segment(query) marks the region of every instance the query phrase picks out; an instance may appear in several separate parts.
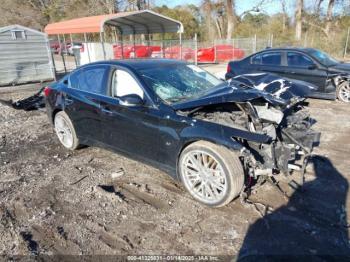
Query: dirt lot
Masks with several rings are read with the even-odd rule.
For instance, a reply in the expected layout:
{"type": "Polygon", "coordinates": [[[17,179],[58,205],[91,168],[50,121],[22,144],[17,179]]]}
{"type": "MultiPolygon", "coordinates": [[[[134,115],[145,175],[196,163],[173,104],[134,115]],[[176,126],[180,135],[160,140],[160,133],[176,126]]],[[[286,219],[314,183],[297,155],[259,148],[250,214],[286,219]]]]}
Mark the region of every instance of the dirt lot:
{"type": "MultiPolygon", "coordinates": [[[[317,122],[313,128],[322,132],[321,145],[315,151],[314,164],[307,169],[306,182],[302,191],[294,191],[285,181],[280,184],[288,193],[288,198],[283,196],[275,187],[267,183],[260,187],[250,199],[266,205],[243,205],[238,199],[224,208],[212,209],[201,205],[192,199],[178,183],[159,170],[99,148],[86,148],[73,152],[68,152],[59,145],[44,111],[23,112],[0,104],[0,254],[6,255],[51,254],[168,254],[233,255],[239,254],[243,257],[252,254],[311,254],[350,255],[348,232],[349,210],[348,182],[350,178],[350,106],[332,101],[310,100],[310,112],[317,122]],[[265,215],[262,219],[256,207],[265,215]]],[[[30,95],[31,91],[0,93],[0,99],[16,99],[30,95]]]]}

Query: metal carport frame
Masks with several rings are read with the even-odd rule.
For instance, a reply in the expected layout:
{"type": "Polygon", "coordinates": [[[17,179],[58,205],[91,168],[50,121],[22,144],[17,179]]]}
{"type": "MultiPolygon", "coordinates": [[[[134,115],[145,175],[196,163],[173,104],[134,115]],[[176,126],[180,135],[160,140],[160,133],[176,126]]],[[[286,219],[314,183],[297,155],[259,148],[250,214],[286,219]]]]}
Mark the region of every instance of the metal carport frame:
{"type": "MultiPolygon", "coordinates": [[[[178,21],[149,10],[144,10],[140,11],[124,12],[114,14],[86,17],[80,18],[49,24],[45,27],[45,31],[48,35],[52,35],[69,34],[70,36],[73,34],[84,34],[86,40],[86,33],[100,33],[100,39],[104,51],[104,40],[105,25],[116,28],[121,36],[121,44],[123,41],[123,36],[129,35],[144,34],[146,35],[158,33],[162,34],[162,39],[165,32],[166,33],[179,33],[180,51],[182,48],[182,39],[183,27],[182,23],[178,21]]],[[[104,53],[104,60],[106,58],[105,50],[104,53]]],[[[181,53],[179,57],[182,57],[181,53]]],[[[123,44],[122,45],[122,51],[123,49],[123,44]]],[[[122,56],[124,58],[123,53],[122,56]]]]}

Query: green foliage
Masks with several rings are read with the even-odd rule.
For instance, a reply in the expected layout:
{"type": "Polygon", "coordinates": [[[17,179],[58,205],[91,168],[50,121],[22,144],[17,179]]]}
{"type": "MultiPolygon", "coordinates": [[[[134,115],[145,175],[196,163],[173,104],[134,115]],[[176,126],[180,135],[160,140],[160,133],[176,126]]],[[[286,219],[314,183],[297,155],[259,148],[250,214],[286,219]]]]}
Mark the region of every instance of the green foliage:
{"type": "MultiPolygon", "coordinates": [[[[350,26],[350,5],[345,1],[337,0],[330,31],[325,30],[327,21],[325,17],[328,0],[323,1],[324,5],[317,12],[315,8],[315,1],[306,0],[303,13],[302,36],[300,41],[295,40],[294,10],[288,10],[288,3],[293,0],[269,0],[270,2],[275,1],[276,4],[287,3],[287,9],[280,7],[281,13],[270,15],[264,12],[263,6],[249,10],[243,10],[242,18],[234,12],[233,38],[243,37],[252,38],[255,34],[258,39],[271,39],[273,34],[273,46],[284,46],[288,45],[317,47],[338,56],[342,56],[346,40],[347,31],[350,26]]],[[[12,24],[19,24],[41,30],[49,23],[80,17],[110,13],[118,11],[130,11],[146,7],[148,2],[144,0],[25,0],[1,0],[0,11],[0,26],[12,24]]],[[[154,11],[182,22],[184,26],[184,39],[192,39],[197,32],[199,41],[206,42],[210,45],[219,37],[225,38],[228,26],[227,20],[227,0],[203,0],[199,6],[189,4],[170,8],[165,5],[152,7],[154,11]]],[[[178,38],[177,34],[166,34],[165,38],[178,38]]],[[[156,34],[152,39],[161,39],[156,34]]],[[[233,1],[233,6],[237,5],[238,1],[233,1]]],[[[260,0],[255,3],[265,2],[260,0]]]]}
{"type": "Polygon", "coordinates": [[[193,38],[196,32],[198,34],[199,22],[195,17],[196,11],[198,15],[199,10],[194,6],[193,5],[185,6],[178,6],[175,8],[168,8],[167,6],[163,5],[164,6],[152,8],[154,11],[164,15],[182,22],[182,23],[184,27],[184,37],[187,38],[193,38]]]}

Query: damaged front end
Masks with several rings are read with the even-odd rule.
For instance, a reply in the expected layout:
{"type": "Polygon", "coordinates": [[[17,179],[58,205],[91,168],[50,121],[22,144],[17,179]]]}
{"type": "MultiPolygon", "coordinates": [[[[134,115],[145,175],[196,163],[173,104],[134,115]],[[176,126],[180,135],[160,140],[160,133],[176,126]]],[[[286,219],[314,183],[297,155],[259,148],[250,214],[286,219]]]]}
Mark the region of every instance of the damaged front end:
{"type": "Polygon", "coordinates": [[[270,97],[261,96],[245,101],[225,101],[224,103],[207,105],[195,108],[187,112],[187,116],[200,120],[219,124],[223,126],[253,134],[265,135],[270,138],[264,142],[260,142],[240,137],[232,136],[231,138],[242,145],[241,158],[247,174],[255,179],[261,176],[274,176],[280,174],[290,175],[293,170],[298,170],[303,171],[306,164],[305,160],[311,153],[315,145],[319,143],[321,133],[315,132],[310,128],[313,122],[303,104],[303,99],[296,98],[286,103],[278,103],[270,97]]]}

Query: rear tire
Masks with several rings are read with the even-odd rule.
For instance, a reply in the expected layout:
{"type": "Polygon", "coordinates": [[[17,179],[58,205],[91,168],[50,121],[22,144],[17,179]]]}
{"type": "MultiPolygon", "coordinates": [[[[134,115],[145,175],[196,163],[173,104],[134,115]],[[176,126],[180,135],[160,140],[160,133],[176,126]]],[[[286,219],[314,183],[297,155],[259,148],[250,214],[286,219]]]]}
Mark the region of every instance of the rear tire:
{"type": "Polygon", "coordinates": [[[349,103],[350,101],[350,83],[347,81],[345,81],[343,82],[337,86],[336,93],[337,99],[343,102],[349,103]]]}
{"type": "Polygon", "coordinates": [[[244,173],[243,168],[237,153],[226,148],[206,141],[198,141],[187,146],[180,155],[178,166],[179,174],[181,180],[188,192],[198,201],[208,206],[214,207],[218,207],[226,205],[239,195],[244,185],[244,173]]]}
{"type": "Polygon", "coordinates": [[[61,144],[66,148],[70,150],[74,150],[78,148],[80,145],[79,140],[76,134],[73,124],[70,119],[68,115],[63,111],[60,111],[55,115],[54,120],[54,126],[56,134],[61,144]]]}

